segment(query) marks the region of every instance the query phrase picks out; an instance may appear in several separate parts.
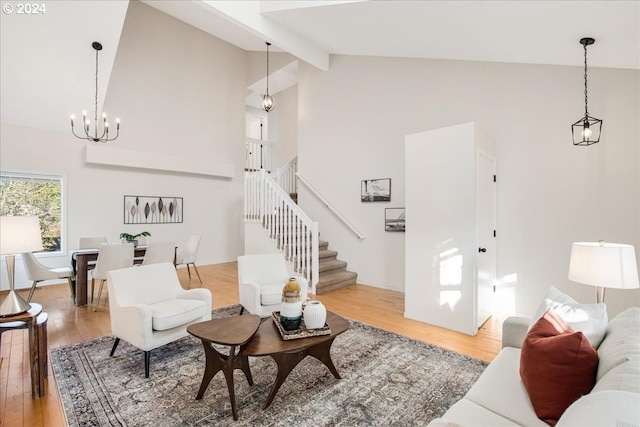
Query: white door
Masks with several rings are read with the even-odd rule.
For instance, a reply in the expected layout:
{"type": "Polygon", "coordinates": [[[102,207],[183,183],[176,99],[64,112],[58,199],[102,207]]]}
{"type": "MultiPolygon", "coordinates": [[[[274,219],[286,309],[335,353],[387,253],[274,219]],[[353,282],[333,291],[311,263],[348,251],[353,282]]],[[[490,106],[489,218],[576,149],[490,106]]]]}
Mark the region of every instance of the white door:
{"type": "Polygon", "coordinates": [[[478,254],[476,263],[477,321],[476,327],[480,328],[493,312],[494,283],[496,274],[496,239],[495,235],[496,229],[496,186],[495,179],[496,167],[495,160],[478,149],[477,156],[477,234],[478,254]]]}

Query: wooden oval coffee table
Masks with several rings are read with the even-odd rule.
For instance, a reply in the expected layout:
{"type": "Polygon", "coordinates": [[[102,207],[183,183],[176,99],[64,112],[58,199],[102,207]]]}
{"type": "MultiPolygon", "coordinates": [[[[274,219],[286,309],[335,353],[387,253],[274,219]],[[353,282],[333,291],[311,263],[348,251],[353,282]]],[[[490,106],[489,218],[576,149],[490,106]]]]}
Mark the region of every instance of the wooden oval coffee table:
{"type": "Polygon", "coordinates": [[[264,409],[270,406],[278,390],[294,367],[307,356],[311,356],[322,362],[337,379],[341,378],[331,359],[330,348],[335,338],[347,330],[349,326],[347,320],[332,312],[327,312],[327,322],[332,334],[307,338],[288,340],[283,340],[272,317],[263,322],[251,340],[246,344],[241,346],[240,353],[244,356],[258,357],[263,356],[270,356],[276,361],[278,368],[277,375],[265,405],[264,409]]]}

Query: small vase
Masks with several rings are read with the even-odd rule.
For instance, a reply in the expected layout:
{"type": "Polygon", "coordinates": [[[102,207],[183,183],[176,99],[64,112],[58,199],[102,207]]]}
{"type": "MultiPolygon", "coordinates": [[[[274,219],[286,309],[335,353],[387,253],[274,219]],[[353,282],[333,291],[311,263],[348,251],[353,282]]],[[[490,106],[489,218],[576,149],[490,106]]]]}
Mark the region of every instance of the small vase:
{"type": "Polygon", "coordinates": [[[326,322],[326,309],[324,305],[319,301],[311,301],[306,304],[304,311],[304,321],[307,329],[311,330],[314,329],[319,329],[324,327],[326,322]]]}
{"type": "Polygon", "coordinates": [[[290,331],[298,329],[302,318],[302,312],[301,289],[299,284],[295,278],[291,277],[284,287],[282,294],[282,300],[280,312],[280,318],[281,324],[284,330],[290,331]]]}

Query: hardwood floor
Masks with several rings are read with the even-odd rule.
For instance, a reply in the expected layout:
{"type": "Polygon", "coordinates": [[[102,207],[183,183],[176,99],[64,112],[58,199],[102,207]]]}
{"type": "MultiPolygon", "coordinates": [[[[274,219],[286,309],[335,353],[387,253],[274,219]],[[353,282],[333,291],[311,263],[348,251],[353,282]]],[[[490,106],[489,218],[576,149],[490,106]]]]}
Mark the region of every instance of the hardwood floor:
{"type": "MultiPolygon", "coordinates": [[[[501,344],[501,319],[490,318],[474,337],[404,318],[404,294],[358,284],[317,296],[328,309],[343,316],[490,362],[499,352],[501,344]]],[[[0,365],[0,427],[55,427],[65,425],[65,419],[51,369],[46,384],[46,396],[37,400],[31,399],[27,332],[23,330],[2,333],[2,343],[0,365]]],[[[108,308],[108,299],[103,296],[99,310],[94,313],[90,307],[76,307],[72,304],[67,284],[38,287],[32,301],[40,303],[49,315],[48,328],[48,343],[50,349],[110,334],[110,322],[108,308]]],[[[205,287],[211,290],[213,295],[213,309],[238,303],[236,262],[198,267],[205,287]]],[[[187,269],[178,269],[183,288],[188,286],[187,269]]],[[[196,287],[200,284],[195,276],[190,286],[196,287]]]]}

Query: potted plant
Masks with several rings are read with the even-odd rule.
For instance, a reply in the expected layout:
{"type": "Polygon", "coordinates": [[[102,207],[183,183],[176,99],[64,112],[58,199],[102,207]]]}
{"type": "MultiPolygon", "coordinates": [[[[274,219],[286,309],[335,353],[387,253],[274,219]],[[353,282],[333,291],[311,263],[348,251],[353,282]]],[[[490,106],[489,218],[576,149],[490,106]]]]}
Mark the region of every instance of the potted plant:
{"type": "Polygon", "coordinates": [[[128,242],[132,242],[134,245],[134,247],[137,247],[138,243],[137,238],[141,236],[151,236],[150,232],[144,231],[142,232],[134,235],[127,233],[121,233],[119,237],[121,238],[119,239],[124,239],[128,242]]]}

